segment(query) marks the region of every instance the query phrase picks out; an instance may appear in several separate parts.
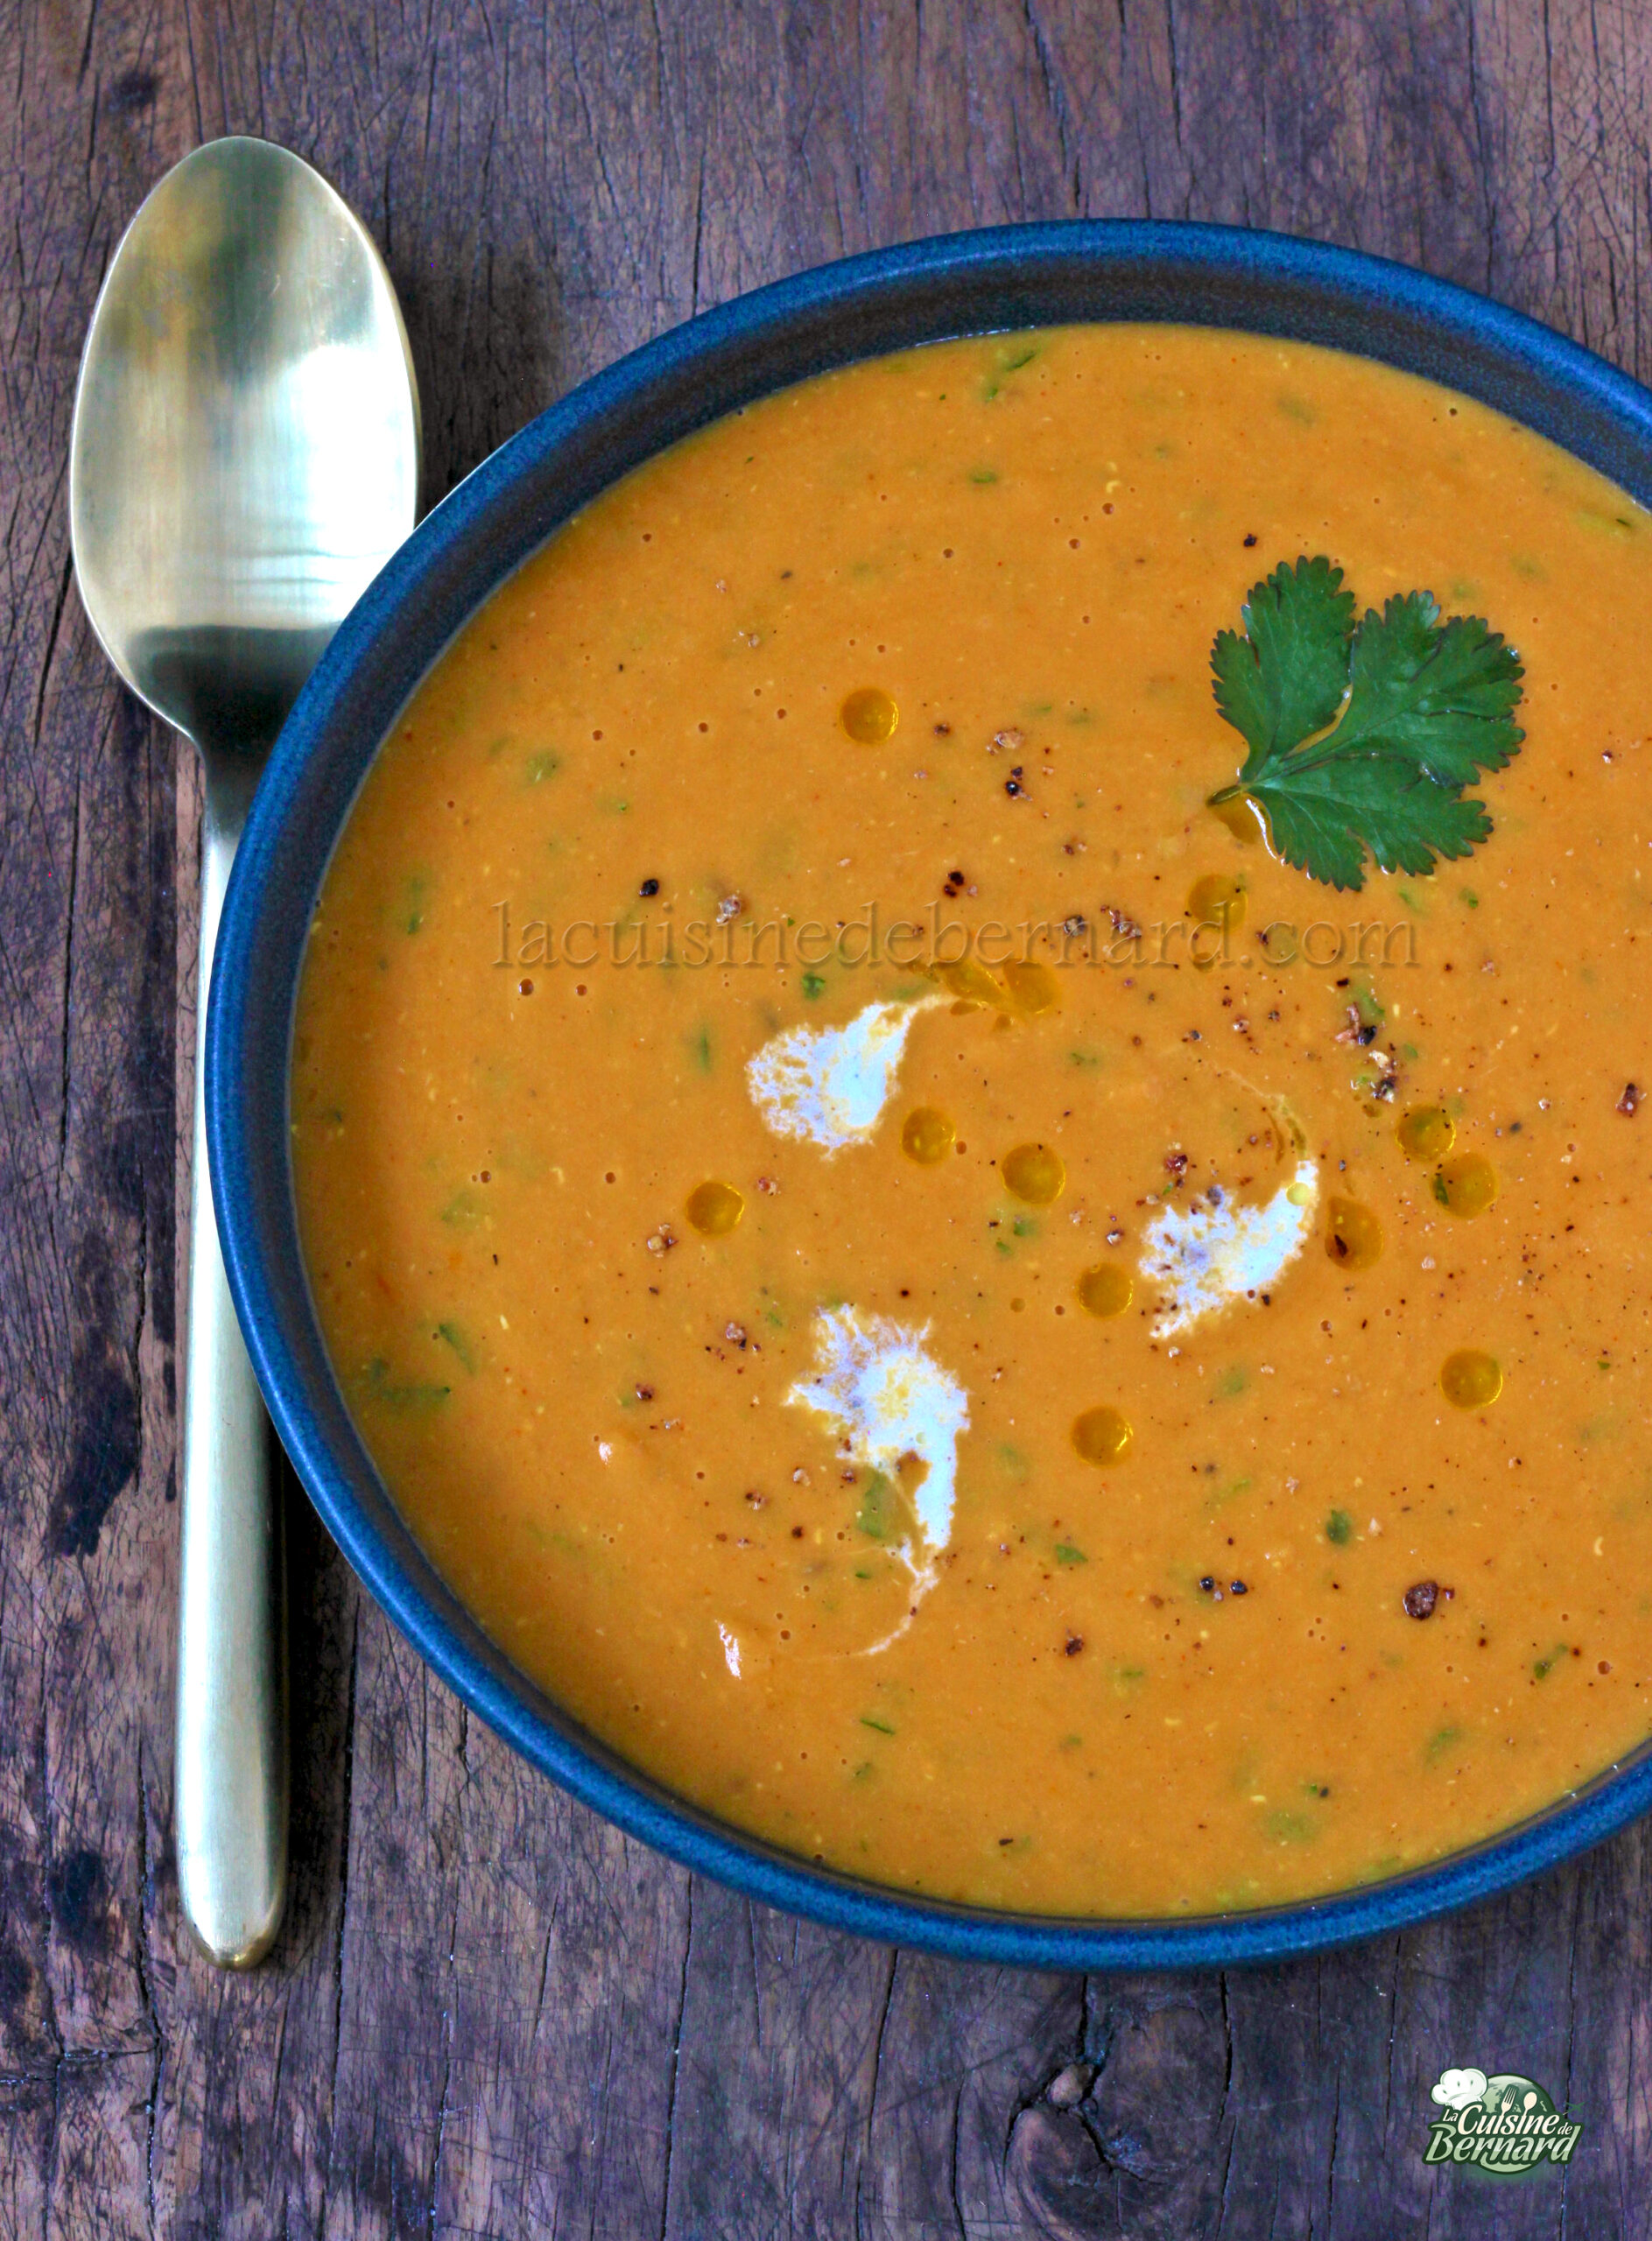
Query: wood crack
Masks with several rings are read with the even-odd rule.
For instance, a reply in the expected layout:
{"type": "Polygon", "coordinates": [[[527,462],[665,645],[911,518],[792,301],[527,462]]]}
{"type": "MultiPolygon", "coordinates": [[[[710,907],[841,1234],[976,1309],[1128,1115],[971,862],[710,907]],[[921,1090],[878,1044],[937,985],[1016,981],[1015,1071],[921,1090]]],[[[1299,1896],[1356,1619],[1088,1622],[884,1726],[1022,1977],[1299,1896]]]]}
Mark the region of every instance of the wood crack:
{"type": "Polygon", "coordinates": [[[674,2161],[676,2123],[680,2087],[683,2033],[687,2005],[689,1976],[693,1948],[694,1909],[694,1884],[692,1873],[685,1878],[685,1915],[680,1978],[671,2040],[669,2098],[664,2125],[664,2162],[661,2200],[660,2241],[667,2241],[671,2216],[671,2198],[674,2161]]]}

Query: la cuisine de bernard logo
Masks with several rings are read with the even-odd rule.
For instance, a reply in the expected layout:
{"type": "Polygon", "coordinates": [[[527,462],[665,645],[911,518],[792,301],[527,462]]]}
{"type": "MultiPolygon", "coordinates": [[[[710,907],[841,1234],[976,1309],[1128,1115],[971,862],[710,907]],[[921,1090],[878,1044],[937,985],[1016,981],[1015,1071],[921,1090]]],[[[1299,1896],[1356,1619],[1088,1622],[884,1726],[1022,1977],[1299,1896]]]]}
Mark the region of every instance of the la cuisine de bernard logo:
{"type": "Polygon", "coordinates": [[[1557,2108],[1547,2090],[1529,2079],[1514,2073],[1488,2074],[1478,2068],[1446,2069],[1431,2090],[1431,2099],[1443,2112],[1431,2121],[1424,2159],[1426,2164],[1462,2163],[1495,2178],[1526,2176],[1545,2162],[1559,2165],[1570,2161],[1584,2127],[1557,2108]]]}

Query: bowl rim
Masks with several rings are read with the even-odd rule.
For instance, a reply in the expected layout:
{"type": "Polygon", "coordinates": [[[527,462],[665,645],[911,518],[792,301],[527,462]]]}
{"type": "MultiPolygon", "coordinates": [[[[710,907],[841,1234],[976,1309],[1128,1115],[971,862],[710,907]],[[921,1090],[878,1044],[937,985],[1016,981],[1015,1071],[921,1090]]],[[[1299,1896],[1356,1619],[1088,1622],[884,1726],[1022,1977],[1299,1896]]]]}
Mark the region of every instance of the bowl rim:
{"type": "Polygon", "coordinates": [[[427,515],[347,616],[294,707],[262,778],[222,908],[205,1040],[207,1128],[214,1200],[230,1289],[270,1415],[310,1499],[360,1580],[442,1681],[528,1761],[630,1836],[751,1897],[830,1927],[957,1958],[1066,1971],[1212,1967],[1279,1959],[1397,1929],[1494,1894],[1602,1842],[1652,1806],[1652,1742],[1511,1829],[1396,1876],[1308,1900],[1217,1915],[1049,1917],[955,1904],[861,1880],[784,1851],[715,1818],[625,1762],[519,1673],[464,1609],[397,1515],[349,1420],[320,1342],[299,1247],[288,1152],[288,1079],[301,931],[362,776],[411,690],[489,590],[601,488],[698,425],[810,373],[928,339],[1058,323],[1063,318],[1175,320],[1350,348],[1483,398],[1600,469],[1643,503],[1652,502],[1652,394],[1595,355],[1521,313],[1404,265],[1288,235],[1177,222],[1070,221],[944,235],[836,261],[740,296],[664,334],[584,381],[489,456],[427,515]],[[319,852],[305,822],[331,828],[319,852]]]}

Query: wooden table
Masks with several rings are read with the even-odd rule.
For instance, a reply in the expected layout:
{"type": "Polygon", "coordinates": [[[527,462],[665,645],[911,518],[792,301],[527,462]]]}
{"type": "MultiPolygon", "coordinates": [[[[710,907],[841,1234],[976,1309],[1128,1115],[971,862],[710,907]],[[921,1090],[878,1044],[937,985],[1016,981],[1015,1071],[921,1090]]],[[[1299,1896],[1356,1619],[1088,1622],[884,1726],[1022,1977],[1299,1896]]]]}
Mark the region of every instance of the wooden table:
{"type": "Polygon", "coordinates": [[[403,295],[423,393],[432,501],[569,383],[706,304],[839,253],[972,223],[1086,214],[1217,219],[1290,228],[1406,258],[1532,312],[1643,375],[1652,339],[1652,11],[1618,0],[1227,0],[587,1],[277,5],[272,0],[0,0],[0,517],[4,525],[0,897],[0,2235],[840,2237],[1576,2236],[1590,2241],[1652,2233],[1652,1844],[1641,1830],[1499,1904],[1341,1956],[1228,1977],[1062,1979],[964,1967],[854,1943],[751,1907],[623,1840],[518,1764],[433,1681],[358,1590],[299,1499],[292,1505],[296,1811],[293,1905],[273,1962],[245,1981],[213,1973],[182,1939],[170,1836],[181,1118],[188,1110],[196,783],[169,735],[111,681],[70,577],[65,473],[73,377],[94,294],[120,230],[158,173],[201,138],[245,130],[286,142],[322,167],[370,222],[403,295]],[[1516,2069],[1547,2084],[1587,2125],[1571,2169],[1501,2187],[1422,2165],[1431,2084],[1445,2062],[1516,2069]]]}

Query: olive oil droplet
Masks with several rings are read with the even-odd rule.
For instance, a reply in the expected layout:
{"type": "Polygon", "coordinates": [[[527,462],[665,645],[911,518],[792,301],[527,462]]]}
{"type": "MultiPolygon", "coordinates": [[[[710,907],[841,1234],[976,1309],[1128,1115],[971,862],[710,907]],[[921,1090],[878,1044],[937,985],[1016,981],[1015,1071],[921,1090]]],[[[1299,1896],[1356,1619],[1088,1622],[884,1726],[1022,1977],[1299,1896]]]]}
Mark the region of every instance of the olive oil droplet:
{"type": "Polygon", "coordinates": [[[691,1225],[701,1234],[711,1238],[727,1235],[737,1226],[744,1212],[744,1198],[736,1188],[721,1180],[708,1180],[697,1186],[687,1199],[685,1212],[691,1225]]]}
{"type": "Polygon", "coordinates": [[[1466,1219],[1478,1216],[1491,1207],[1498,1194],[1498,1178],[1493,1164],[1479,1153],[1466,1153],[1445,1163],[1437,1171],[1433,1183],[1434,1197],[1454,1215],[1466,1219]]]}
{"type": "Polygon", "coordinates": [[[1122,1461],[1129,1451],[1134,1439],[1131,1424],[1116,1408],[1103,1405],[1086,1411],[1075,1420],[1072,1430],[1072,1445],[1083,1460],[1107,1467],[1122,1461]]]}
{"type": "Polygon", "coordinates": [[[931,975],[939,984],[964,1003],[1002,1010],[1007,1001],[1005,989],[994,975],[972,957],[938,961],[930,968],[931,975]]]}
{"type": "Polygon", "coordinates": [[[902,1148],[906,1156],[917,1163],[927,1166],[939,1163],[953,1149],[956,1135],[954,1124],[946,1113],[933,1107],[918,1107],[908,1115],[902,1132],[902,1148]]]}
{"type": "Polygon", "coordinates": [[[1012,960],[1003,966],[1003,979],[1016,1002],[1026,1014],[1036,1016],[1060,1008],[1061,993],[1058,978],[1051,967],[1035,960],[1012,960]]]}
{"type": "Polygon", "coordinates": [[[1065,1164],[1055,1149],[1042,1143],[1029,1143],[1016,1147],[1007,1155],[1001,1164],[1005,1184],[1014,1197],[1030,1205],[1048,1205],[1059,1197],[1065,1184],[1065,1164]]]}
{"type": "Polygon", "coordinates": [[[1084,1272],[1075,1287],[1080,1303],[1090,1315],[1103,1319],[1114,1317],[1128,1310],[1133,1298],[1133,1282],[1129,1271],[1117,1262],[1103,1262],[1084,1272]]]}
{"type": "Polygon", "coordinates": [[[1265,826],[1258,807],[1248,795],[1240,794],[1227,802],[1206,804],[1212,813],[1243,845],[1254,847],[1265,839],[1265,826]]]}
{"type": "Polygon", "coordinates": [[[1441,1107],[1418,1107],[1407,1112],[1396,1124],[1396,1137],[1409,1158],[1430,1162],[1444,1159],[1452,1150],[1455,1139],[1455,1127],[1449,1114],[1441,1107]]]}
{"type": "Polygon", "coordinates": [[[1196,881],[1189,894],[1186,905],[1187,914],[1196,925],[1214,924],[1234,931],[1244,923],[1247,906],[1245,881],[1238,875],[1227,874],[1208,874],[1196,881]]]}
{"type": "Polygon", "coordinates": [[[844,732],[859,744],[875,745],[885,743],[894,735],[899,719],[897,706],[890,695],[878,687],[868,686],[851,691],[841,705],[840,718],[844,732]]]}
{"type": "Polygon", "coordinates": [[[1325,1246],[1328,1257],[1340,1268],[1353,1272],[1367,1268],[1380,1258],[1383,1245],[1383,1233],[1379,1218],[1368,1208],[1354,1200],[1334,1197],[1328,1203],[1325,1246]]]}
{"type": "Polygon", "coordinates": [[[1465,1349],[1451,1354],[1443,1365],[1440,1383],[1447,1399],[1459,1408],[1471,1409],[1487,1407],[1495,1402],[1502,1391],[1504,1380],[1501,1366],[1493,1356],[1477,1349],[1465,1349]]]}

